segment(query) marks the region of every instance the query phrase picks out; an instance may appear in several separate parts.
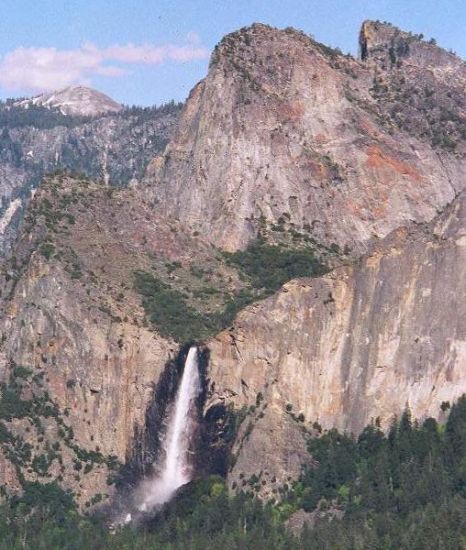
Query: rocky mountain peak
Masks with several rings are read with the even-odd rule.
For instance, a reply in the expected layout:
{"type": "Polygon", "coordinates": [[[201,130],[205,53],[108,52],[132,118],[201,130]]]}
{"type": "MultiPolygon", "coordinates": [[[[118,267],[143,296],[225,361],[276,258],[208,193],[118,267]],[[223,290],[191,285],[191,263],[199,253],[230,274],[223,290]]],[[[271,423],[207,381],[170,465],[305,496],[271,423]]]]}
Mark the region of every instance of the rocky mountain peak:
{"type": "Polygon", "coordinates": [[[312,37],[293,29],[279,30],[259,23],[226,36],[214,52],[207,77],[192,93],[182,114],[177,132],[162,156],[150,165],[146,175],[147,193],[158,199],[159,208],[229,251],[245,248],[264,226],[272,229],[287,219],[291,227],[324,245],[361,252],[372,238],[382,238],[395,228],[411,220],[427,221],[463,188],[464,108],[463,70],[457,57],[391,26],[368,22],[363,25],[362,40],[365,61],[358,61],[316,41],[312,37]],[[421,65],[429,54],[452,59],[427,71],[421,65]],[[390,70],[391,39],[394,51],[409,55],[409,63],[403,58],[401,67],[390,70]],[[375,201],[373,196],[384,196],[383,202],[375,201]]]}
{"type": "Polygon", "coordinates": [[[423,68],[429,67],[438,70],[442,68],[448,68],[456,70],[466,67],[464,61],[457,56],[453,52],[449,52],[437,46],[435,39],[425,40],[423,35],[404,31],[389,23],[377,21],[365,20],[362,25],[359,37],[360,56],[363,61],[374,60],[384,68],[400,67],[405,62],[423,68]]]}
{"type": "Polygon", "coordinates": [[[255,23],[247,27],[244,27],[225,36],[215,48],[211,60],[211,67],[223,62],[231,61],[234,71],[244,72],[244,65],[251,61],[259,65],[250,69],[256,69],[258,73],[263,72],[265,68],[270,74],[273,70],[273,65],[277,62],[277,58],[289,61],[290,57],[299,56],[300,51],[304,54],[312,50],[322,54],[334,57],[341,54],[341,52],[318,42],[310,35],[291,27],[280,29],[261,23],[255,23]]]}
{"type": "Polygon", "coordinates": [[[108,96],[98,91],[88,87],[82,86],[70,86],[58,91],[47,92],[30,99],[23,100],[14,104],[16,106],[22,106],[26,108],[30,106],[41,106],[54,109],[58,109],[62,114],[78,116],[96,116],[105,113],[116,113],[122,110],[122,105],[116,102],[108,96]]]}

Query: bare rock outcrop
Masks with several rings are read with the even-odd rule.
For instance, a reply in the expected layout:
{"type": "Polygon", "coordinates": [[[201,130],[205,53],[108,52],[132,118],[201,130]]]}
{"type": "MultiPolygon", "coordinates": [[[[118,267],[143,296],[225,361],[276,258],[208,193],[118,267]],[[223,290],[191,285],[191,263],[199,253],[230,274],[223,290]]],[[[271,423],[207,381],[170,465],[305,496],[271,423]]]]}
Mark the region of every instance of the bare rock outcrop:
{"type": "Polygon", "coordinates": [[[160,209],[230,251],[242,248],[256,235],[260,224],[273,224],[285,215],[300,231],[306,231],[321,243],[350,247],[356,254],[365,250],[372,239],[386,236],[392,230],[411,221],[423,222],[432,219],[465,185],[464,135],[464,62],[430,44],[413,45],[410,50],[425,52],[422,67],[411,60],[387,67],[374,55],[378,48],[389,50],[384,28],[365,23],[365,59],[359,61],[319,44],[309,37],[291,29],[279,30],[258,24],[226,36],[214,50],[207,77],[194,88],[188,100],[175,135],[162,156],[156,159],[148,169],[145,191],[156,199],[160,209]],[[434,96],[440,105],[431,117],[423,112],[423,99],[410,90],[413,85],[434,96]],[[409,127],[411,120],[424,120],[427,128],[409,127]],[[453,121],[447,122],[439,110],[449,112],[453,121]],[[438,56],[443,61],[440,69],[434,65],[438,56]],[[430,135],[431,126],[437,128],[435,136],[430,135]]]}
{"type": "Polygon", "coordinates": [[[147,267],[152,248],[170,250],[170,229],[148,216],[143,206],[130,190],[115,193],[103,185],[58,176],[44,184],[34,199],[15,250],[15,258],[4,265],[1,276],[2,284],[0,327],[0,380],[2,384],[1,453],[5,484],[12,491],[18,488],[18,481],[57,481],[64,487],[72,490],[81,506],[95,504],[114,492],[113,480],[117,467],[131,459],[136,434],[144,427],[146,411],[154,395],[154,387],[167,362],[177,350],[172,341],[149,329],[138,297],[133,288],[133,270],[147,267]]]}
{"type": "Polygon", "coordinates": [[[357,434],[370,422],[386,427],[409,406],[414,418],[442,417],[441,403],[453,401],[466,392],[466,313],[464,297],[466,293],[466,197],[463,193],[432,225],[398,229],[376,246],[354,266],[342,267],[321,278],[290,281],[276,295],[243,311],[231,329],[222,333],[208,344],[211,351],[210,376],[214,390],[211,403],[232,403],[236,409],[258,407],[242,424],[248,426],[248,438],[243,440],[230,479],[233,484],[264,472],[284,483],[292,471],[288,459],[291,450],[299,457],[299,444],[295,434],[300,431],[305,434],[316,428],[335,428],[357,434]]]}

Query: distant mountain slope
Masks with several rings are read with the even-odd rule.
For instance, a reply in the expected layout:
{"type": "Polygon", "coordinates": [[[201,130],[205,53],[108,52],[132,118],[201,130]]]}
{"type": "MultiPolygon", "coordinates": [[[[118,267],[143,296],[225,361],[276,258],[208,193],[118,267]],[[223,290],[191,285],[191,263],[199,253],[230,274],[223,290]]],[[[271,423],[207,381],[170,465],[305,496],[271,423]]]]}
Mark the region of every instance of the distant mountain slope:
{"type": "Polygon", "coordinates": [[[123,109],[119,106],[118,112],[110,112],[97,116],[82,116],[86,109],[81,109],[79,116],[64,114],[51,104],[47,106],[29,103],[27,108],[8,101],[0,105],[0,255],[8,250],[16,234],[17,226],[31,195],[31,191],[36,188],[44,174],[59,169],[66,169],[115,186],[126,186],[130,181],[141,179],[147,165],[151,159],[162,151],[172,134],[181,106],[173,103],[157,107],[143,108],[136,107],[123,109]]]}
{"type": "Polygon", "coordinates": [[[106,113],[117,113],[124,109],[122,105],[116,102],[108,96],[94,89],[82,86],[71,86],[61,90],[44,93],[29,99],[14,102],[12,105],[27,108],[34,106],[41,106],[58,110],[62,114],[74,116],[95,116],[106,113]]]}

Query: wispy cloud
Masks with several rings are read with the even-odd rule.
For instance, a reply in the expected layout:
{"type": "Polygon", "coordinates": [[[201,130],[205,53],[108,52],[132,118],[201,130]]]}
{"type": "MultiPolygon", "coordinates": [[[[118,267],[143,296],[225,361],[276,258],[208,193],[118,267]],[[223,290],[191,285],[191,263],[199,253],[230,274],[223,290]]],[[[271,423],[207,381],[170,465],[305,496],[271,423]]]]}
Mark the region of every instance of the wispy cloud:
{"type": "Polygon", "coordinates": [[[183,45],[165,45],[159,46],[151,44],[136,45],[131,43],[124,45],[117,44],[104,48],[88,43],[77,49],[69,50],[61,50],[54,48],[18,48],[4,55],[0,60],[0,86],[12,91],[18,90],[36,92],[56,89],[75,84],[91,84],[94,76],[118,77],[128,73],[129,66],[138,64],[159,65],[169,61],[181,63],[208,58],[208,52],[200,43],[199,37],[194,33],[190,33],[187,38],[187,43],[183,45]]]}

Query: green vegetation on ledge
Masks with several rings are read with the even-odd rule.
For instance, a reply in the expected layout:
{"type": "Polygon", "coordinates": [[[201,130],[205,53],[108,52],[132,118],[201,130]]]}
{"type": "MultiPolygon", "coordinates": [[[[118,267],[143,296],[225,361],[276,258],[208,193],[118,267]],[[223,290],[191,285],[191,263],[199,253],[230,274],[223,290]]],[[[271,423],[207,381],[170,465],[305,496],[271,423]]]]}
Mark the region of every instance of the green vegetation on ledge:
{"type": "MultiPolygon", "coordinates": [[[[236,314],[244,307],[256,300],[263,299],[279,289],[281,285],[293,278],[307,276],[319,276],[327,270],[311,248],[291,248],[280,245],[271,245],[260,237],[245,250],[232,253],[223,253],[224,262],[236,271],[244,288],[224,293],[221,307],[208,311],[193,306],[189,300],[190,296],[185,292],[181,292],[151,273],[140,271],[135,272],[135,288],[143,297],[143,306],[150,321],[163,336],[171,337],[180,342],[184,342],[208,338],[231,324],[236,314]]],[[[221,293],[214,287],[204,287],[194,293],[199,303],[208,295],[221,293]]],[[[192,270],[192,275],[202,278],[203,274],[202,270],[192,270]]],[[[169,265],[169,274],[180,267],[169,265]]]]}
{"type": "Polygon", "coordinates": [[[262,296],[268,295],[276,291],[285,283],[293,278],[322,275],[326,270],[324,266],[316,256],[313,250],[309,248],[292,249],[277,245],[267,244],[263,239],[259,239],[247,247],[245,251],[239,251],[226,255],[227,261],[238,268],[248,278],[252,287],[261,291],[262,296]]]}
{"type": "Polygon", "coordinates": [[[155,325],[162,336],[172,337],[179,341],[188,341],[201,338],[213,328],[209,323],[209,319],[198,312],[188,305],[181,293],[170,288],[169,285],[149,273],[138,271],[135,275],[135,287],[143,295],[143,306],[151,322],[155,325]]]}

